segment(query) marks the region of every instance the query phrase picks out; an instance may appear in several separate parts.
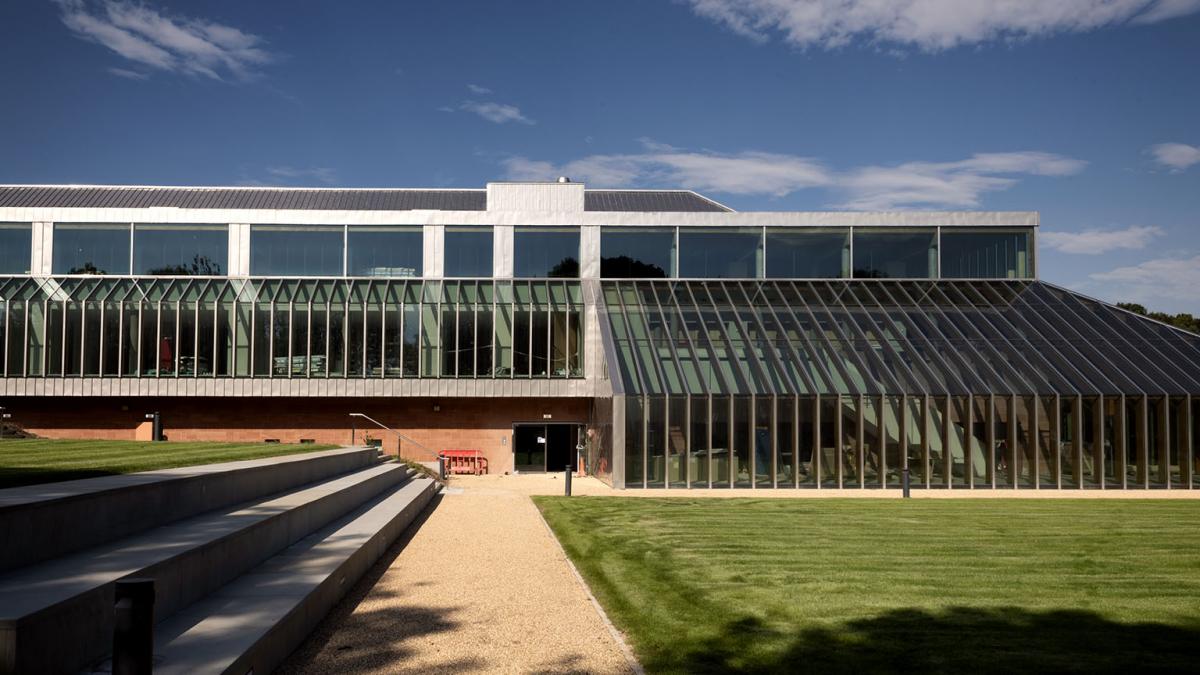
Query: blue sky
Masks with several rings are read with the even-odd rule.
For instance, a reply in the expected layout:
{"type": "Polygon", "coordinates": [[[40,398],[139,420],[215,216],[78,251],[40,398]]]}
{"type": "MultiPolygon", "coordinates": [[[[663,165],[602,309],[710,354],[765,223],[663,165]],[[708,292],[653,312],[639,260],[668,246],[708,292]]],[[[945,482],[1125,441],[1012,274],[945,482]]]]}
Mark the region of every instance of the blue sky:
{"type": "Polygon", "coordinates": [[[18,0],[0,5],[0,73],[8,95],[1,108],[0,183],[210,184],[480,187],[489,180],[551,178],[564,173],[596,187],[691,187],[740,210],[896,209],[1004,209],[1041,211],[1041,277],[1112,301],[1133,300],[1164,311],[1200,311],[1200,0],[895,0],[610,0],[606,2],[127,2],[120,0],[18,0]]]}

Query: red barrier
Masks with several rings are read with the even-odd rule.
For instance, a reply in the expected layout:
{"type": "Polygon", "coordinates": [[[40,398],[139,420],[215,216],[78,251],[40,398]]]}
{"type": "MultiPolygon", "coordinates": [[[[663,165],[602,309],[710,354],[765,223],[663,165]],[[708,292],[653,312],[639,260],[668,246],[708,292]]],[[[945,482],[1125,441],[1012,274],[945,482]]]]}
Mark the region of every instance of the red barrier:
{"type": "Polygon", "coordinates": [[[488,473],[488,465],[486,457],[478,450],[443,450],[440,456],[444,459],[447,474],[463,474],[482,475],[488,473]]]}

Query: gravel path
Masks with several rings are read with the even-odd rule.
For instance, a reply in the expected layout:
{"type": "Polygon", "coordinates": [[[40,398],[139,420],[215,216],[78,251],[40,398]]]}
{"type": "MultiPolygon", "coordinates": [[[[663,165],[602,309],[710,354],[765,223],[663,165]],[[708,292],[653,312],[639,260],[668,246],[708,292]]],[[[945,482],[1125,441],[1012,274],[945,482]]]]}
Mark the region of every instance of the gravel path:
{"type": "Polygon", "coordinates": [[[528,673],[631,673],[631,667],[527,495],[490,485],[451,490],[436,499],[434,507],[400,539],[279,671],[283,673],[360,673],[373,672],[452,673],[475,672],[528,673]]]}

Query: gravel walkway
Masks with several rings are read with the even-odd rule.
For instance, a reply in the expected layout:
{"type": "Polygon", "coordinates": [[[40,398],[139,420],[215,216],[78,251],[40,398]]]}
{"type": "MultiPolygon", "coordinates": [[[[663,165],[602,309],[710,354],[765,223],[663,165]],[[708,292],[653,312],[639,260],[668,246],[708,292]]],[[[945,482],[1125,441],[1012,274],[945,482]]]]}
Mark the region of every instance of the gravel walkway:
{"type": "Polygon", "coordinates": [[[433,508],[405,534],[279,670],[283,673],[361,673],[372,672],[453,673],[476,672],[525,673],[631,673],[631,667],[527,495],[495,485],[455,488],[437,498],[433,508]]]}

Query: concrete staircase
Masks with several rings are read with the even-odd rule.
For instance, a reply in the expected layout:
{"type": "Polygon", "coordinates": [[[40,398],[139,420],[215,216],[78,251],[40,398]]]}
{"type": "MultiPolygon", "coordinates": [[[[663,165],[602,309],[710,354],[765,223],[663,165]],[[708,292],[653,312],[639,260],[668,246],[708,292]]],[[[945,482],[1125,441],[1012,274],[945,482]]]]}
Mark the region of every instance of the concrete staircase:
{"type": "MultiPolygon", "coordinates": [[[[429,503],[439,486],[400,464],[382,462],[375,449],[353,448],[312,454],[86,480],[0,491],[0,528],[25,519],[31,550],[5,553],[0,574],[0,673],[74,673],[102,661],[112,646],[114,582],[127,577],[155,578],[156,670],[163,672],[268,673],[302,641],[312,628],[429,503]],[[44,526],[61,531],[55,537],[33,534],[44,526]]],[[[7,544],[22,545],[6,532],[7,544]]]]}

